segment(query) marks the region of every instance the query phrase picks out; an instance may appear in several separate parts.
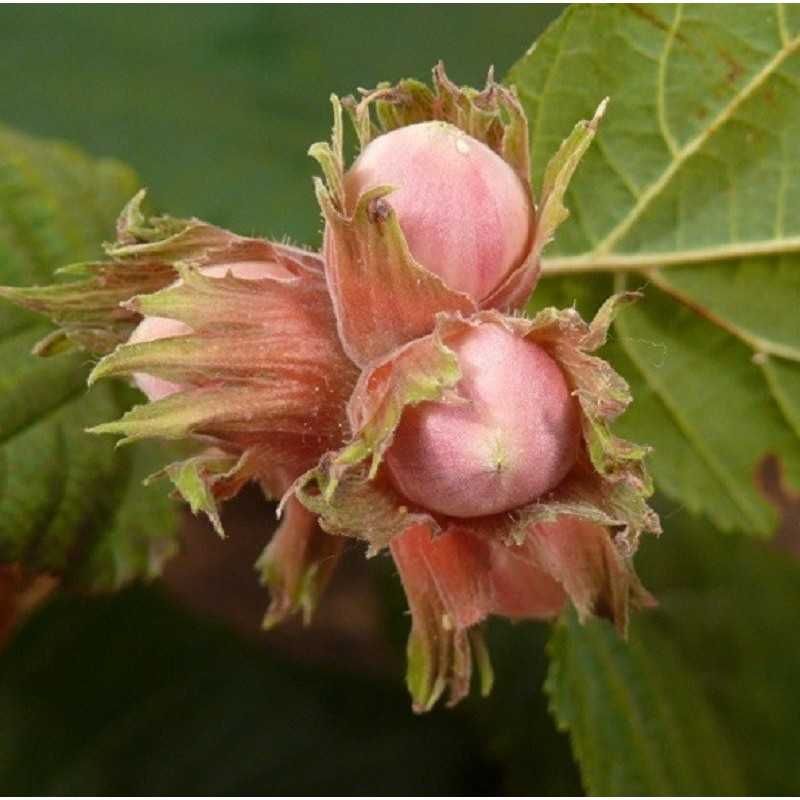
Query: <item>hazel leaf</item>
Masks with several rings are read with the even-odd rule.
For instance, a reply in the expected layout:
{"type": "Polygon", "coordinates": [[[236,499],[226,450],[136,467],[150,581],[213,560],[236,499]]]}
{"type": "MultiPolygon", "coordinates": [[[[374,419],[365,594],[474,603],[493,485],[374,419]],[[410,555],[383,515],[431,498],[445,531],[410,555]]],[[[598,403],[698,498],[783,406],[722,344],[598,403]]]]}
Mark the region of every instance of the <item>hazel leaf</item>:
{"type": "Polygon", "coordinates": [[[590,622],[582,626],[572,617],[556,630],[549,648],[551,663],[546,689],[559,727],[569,732],[588,793],[604,795],[759,794],[790,795],[800,779],[794,734],[800,701],[794,688],[800,663],[798,648],[786,645],[796,639],[795,614],[800,575],[799,563],[757,541],[722,536],[708,521],[683,512],[671,515],[669,533],[655,546],[642,548],[637,561],[642,576],[659,600],[658,608],[632,618],[628,645],[621,643],[607,624],[590,622]]]}
{"type": "Polygon", "coordinates": [[[645,299],[615,322],[606,355],[629,382],[636,402],[618,424],[624,436],[654,445],[651,467],[657,485],[684,507],[707,514],[718,528],[765,536],[774,531],[776,516],[757,487],[758,467],[769,453],[778,457],[790,486],[800,487],[800,213],[800,184],[792,178],[800,157],[800,14],[793,6],[577,6],[569,9],[512,69],[507,79],[515,85],[530,122],[534,188],[548,182],[545,164],[577,119],[589,116],[600,92],[611,97],[608,112],[567,191],[564,204],[572,213],[546,252],[534,305],[583,303],[588,316],[611,291],[644,289],[645,299]],[[616,275],[616,280],[589,277],[590,273],[616,275]]]}
{"type": "Polygon", "coordinates": [[[677,650],[655,630],[636,625],[627,642],[622,641],[608,624],[597,619],[580,624],[573,613],[557,628],[548,648],[552,666],[546,683],[552,710],[561,728],[570,731],[573,750],[581,766],[585,785],[590,794],[680,794],[703,791],[708,794],[742,794],[742,789],[731,747],[725,731],[709,703],[693,682],[686,679],[677,650]]]}
{"type": "MultiPolygon", "coordinates": [[[[87,357],[63,351],[64,340],[47,334],[49,325],[3,301],[0,313],[0,510],[0,562],[17,562],[27,571],[60,575],[65,584],[90,589],[115,589],[136,578],[154,576],[175,547],[173,510],[165,495],[143,489],[140,482],[154,467],[151,451],[137,446],[121,456],[114,453],[113,443],[84,435],[83,429],[97,420],[118,415],[131,401],[131,391],[109,384],[86,391],[87,357]],[[30,351],[38,341],[54,356],[48,359],[31,358],[30,351]]],[[[117,162],[91,159],[75,148],[56,142],[40,141],[0,127],[0,283],[14,285],[49,282],[54,267],[65,262],[96,258],[98,242],[111,237],[115,215],[137,184],[132,171],[117,162]]]]}

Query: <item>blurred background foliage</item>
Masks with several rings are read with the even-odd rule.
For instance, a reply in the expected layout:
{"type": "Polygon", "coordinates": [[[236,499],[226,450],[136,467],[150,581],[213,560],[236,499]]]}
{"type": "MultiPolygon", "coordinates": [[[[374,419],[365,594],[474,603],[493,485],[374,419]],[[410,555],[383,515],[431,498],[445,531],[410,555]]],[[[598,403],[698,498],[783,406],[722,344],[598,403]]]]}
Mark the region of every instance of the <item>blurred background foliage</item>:
{"type": "Polygon", "coordinates": [[[481,86],[490,65],[502,76],[561,9],[559,5],[520,6],[324,6],[160,7],[152,9],[120,6],[34,8],[18,7],[0,9],[0,94],[3,122],[32,134],[57,137],[78,143],[94,155],[121,158],[135,169],[161,208],[176,216],[196,215],[244,233],[285,236],[313,244],[320,232],[319,213],[310,183],[317,166],[305,153],[310,143],[328,138],[331,124],[330,93],[346,95],[384,80],[412,77],[428,80],[431,67],[441,58],[457,82],[481,86]]]}

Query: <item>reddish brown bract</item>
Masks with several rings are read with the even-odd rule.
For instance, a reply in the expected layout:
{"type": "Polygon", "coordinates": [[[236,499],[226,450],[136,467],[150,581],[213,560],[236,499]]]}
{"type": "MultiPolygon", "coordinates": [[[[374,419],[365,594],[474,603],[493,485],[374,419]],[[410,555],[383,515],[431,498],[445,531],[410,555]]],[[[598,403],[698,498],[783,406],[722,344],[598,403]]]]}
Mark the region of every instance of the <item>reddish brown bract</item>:
{"type": "Polygon", "coordinates": [[[592,613],[608,617],[624,632],[630,608],[652,603],[630,564],[642,531],[659,532],[658,518],[645,503],[652,489],[643,461],[648,449],[616,437],[609,426],[631,400],[626,382],[594,352],[602,346],[615,313],[636,294],[614,295],[588,324],[572,309],[546,308],[530,318],[519,314],[538,278],[540,252],[567,214],[562,201],[570,178],[596,131],[605,103],[591,122],[579,122],[544,172],[539,205],[530,191],[528,125],[514,91],[489,80],[484,91],[456,87],[438,66],[432,89],[410,80],[346,100],[363,153],[349,171],[344,164],[342,105],[335,97],[333,142],[311,148],[325,175],[315,187],[325,221],[324,255],[260,239],[244,238],[196,220],[144,217],[139,194],[124,211],[107,261],[80,266],[84,281],[41,288],[1,290],[10,299],[51,316],[63,328],[41,345],[42,354],[67,341],[102,356],[90,378],[130,375],[151,401],[93,430],[136,438],[192,439],[198,452],[163,469],[194,511],[203,511],[222,533],[218,505],[255,480],[269,497],[282,498],[283,524],[258,562],[273,599],[264,624],[271,625],[298,611],[308,620],[340,553],[344,535],[365,541],[371,554],[388,547],[397,564],[412,614],[407,681],[417,710],[428,710],[446,691],[454,704],[468,692],[474,656],[486,692],[492,681],[479,626],[489,615],[539,619],[553,617],[569,598],[582,618],[592,613]]]}

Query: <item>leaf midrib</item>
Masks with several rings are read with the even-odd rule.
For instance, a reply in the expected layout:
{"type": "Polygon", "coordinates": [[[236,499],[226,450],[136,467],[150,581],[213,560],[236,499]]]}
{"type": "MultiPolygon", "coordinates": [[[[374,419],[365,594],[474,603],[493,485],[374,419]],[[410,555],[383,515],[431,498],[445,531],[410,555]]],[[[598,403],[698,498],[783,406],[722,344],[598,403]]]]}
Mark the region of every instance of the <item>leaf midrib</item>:
{"type": "Polygon", "coordinates": [[[628,272],[676,266],[703,266],[710,262],[742,259],[750,257],[800,253],[800,236],[780,239],[758,240],[747,242],[738,242],[717,246],[659,252],[655,251],[645,251],[633,254],[624,254],[614,253],[603,256],[595,256],[592,252],[575,256],[546,258],[542,260],[542,274],[547,275],[593,272],[628,272]]]}

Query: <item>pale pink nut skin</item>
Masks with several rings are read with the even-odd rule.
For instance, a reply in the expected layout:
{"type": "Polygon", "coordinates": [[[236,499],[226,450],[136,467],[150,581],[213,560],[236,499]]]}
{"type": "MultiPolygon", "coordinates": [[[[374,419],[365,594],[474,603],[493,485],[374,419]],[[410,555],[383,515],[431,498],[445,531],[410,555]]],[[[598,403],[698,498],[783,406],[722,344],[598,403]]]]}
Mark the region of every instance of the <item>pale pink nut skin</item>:
{"type": "MultiPolygon", "coordinates": [[[[220,278],[229,273],[243,280],[256,280],[269,277],[285,278],[291,274],[285,268],[275,263],[255,261],[244,261],[207,267],[200,270],[206,276],[220,278]]],[[[168,318],[154,316],[144,318],[134,330],[126,344],[136,344],[171,337],[187,335],[192,332],[192,328],[184,322],[168,318]]],[[[145,373],[133,373],[133,380],[138,389],[145,394],[149,401],[154,402],[184,389],[184,385],[172,382],[163,378],[145,373]]]]}
{"type": "Polygon", "coordinates": [[[462,377],[456,390],[469,402],[462,404],[427,402],[406,409],[386,458],[391,477],[402,494],[421,507],[452,517],[469,518],[507,511],[532,502],[558,485],[575,463],[580,441],[580,415],[560,367],[541,347],[509,332],[499,324],[484,323],[466,333],[460,340],[448,344],[458,356],[462,377]]]}
{"type": "Polygon", "coordinates": [[[359,195],[381,184],[397,187],[386,199],[395,211],[412,255],[420,265],[442,278],[446,285],[479,301],[488,296],[509,272],[521,263],[528,252],[534,223],[534,214],[529,191],[511,167],[490,148],[449,123],[434,121],[406,126],[382,135],[370,142],[345,176],[345,194],[348,213],[352,214],[359,195]]]}

